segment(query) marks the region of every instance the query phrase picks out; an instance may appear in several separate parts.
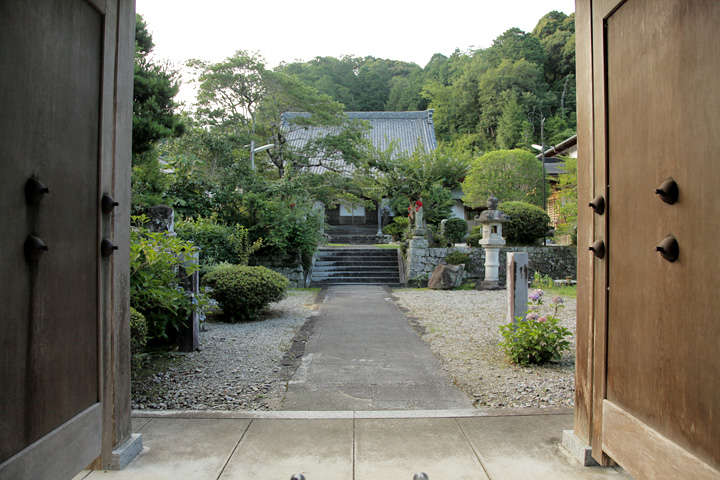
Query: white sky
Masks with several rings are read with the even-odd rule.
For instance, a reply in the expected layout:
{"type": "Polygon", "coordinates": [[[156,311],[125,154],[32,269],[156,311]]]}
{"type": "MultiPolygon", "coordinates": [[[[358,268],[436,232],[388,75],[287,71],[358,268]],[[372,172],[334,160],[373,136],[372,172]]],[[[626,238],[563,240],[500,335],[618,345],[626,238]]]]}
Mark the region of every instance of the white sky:
{"type": "MultiPolygon", "coordinates": [[[[367,0],[356,2],[332,0],[136,0],[136,9],[145,19],[155,42],[154,58],[168,60],[178,68],[191,58],[220,62],[238,50],[258,51],[272,68],[281,62],[306,61],[318,56],[339,57],[343,55],[366,56],[413,62],[424,67],[435,52],[450,56],[457,47],[461,50],[489,47],[494,39],[508,29],[516,26],[529,33],[541,17],[553,9],[569,14],[574,11],[574,0],[367,0]]],[[[192,94],[185,86],[180,96],[185,100],[192,100],[192,94]]]]}

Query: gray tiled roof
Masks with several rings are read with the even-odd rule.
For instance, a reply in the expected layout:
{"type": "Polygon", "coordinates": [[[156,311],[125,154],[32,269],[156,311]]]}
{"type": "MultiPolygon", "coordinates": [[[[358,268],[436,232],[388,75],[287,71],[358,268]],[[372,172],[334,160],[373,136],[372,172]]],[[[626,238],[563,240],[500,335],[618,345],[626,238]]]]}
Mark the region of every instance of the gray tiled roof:
{"type": "MultiPolygon", "coordinates": [[[[432,116],[434,110],[399,112],[345,112],[349,120],[364,120],[370,124],[369,138],[375,148],[386,150],[394,141],[396,144],[396,152],[413,153],[419,144],[428,153],[435,150],[437,146],[432,116]]],[[[282,127],[286,132],[287,142],[296,147],[301,147],[311,139],[333,133],[336,127],[291,127],[290,121],[294,118],[300,116],[308,117],[309,113],[299,112],[287,112],[282,115],[282,127]]],[[[326,170],[321,167],[313,167],[309,170],[314,173],[321,173],[326,170]]]]}

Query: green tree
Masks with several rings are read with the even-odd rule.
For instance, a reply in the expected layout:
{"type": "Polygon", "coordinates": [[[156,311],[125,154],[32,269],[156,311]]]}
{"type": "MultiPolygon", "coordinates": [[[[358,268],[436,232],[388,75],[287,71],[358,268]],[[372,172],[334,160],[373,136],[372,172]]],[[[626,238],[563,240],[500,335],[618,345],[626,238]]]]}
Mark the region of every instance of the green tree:
{"type": "Polygon", "coordinates": [[[406,215],[412,203],[419,200],[423,202],[425,220],[430,224],[435,224],[450,216],[453,203],[451,189],[458,187],[467,170],[469,159],[465,156],[456,156],[451,152],[440,150],[427,153],[418,148],[412,155],[401,155],[385,157],[373,165],[374,170],[369,175],[375,175],[376,181],[385,197],[391,199],[391,207],[397,215],[406,215]]]}
{"type": "Polygon", "coordinates": [[[173,99],[179,90],[179,73],[165,64],[159,64],[148,58],[155,45],[146,23],[141,15],[136,15],[136,34],[133,101],[132,151],[134,156],[140,155],[150,151],[154,143],[163,138],[172,137],[182,134],[184,128],[179,116],[174,113],[178,105],[173,99]]]}
{"type": "Polygon", "coordinates": [[[497,141],[498,145],[503,149],[511,149],[523,147],[527,147],[527,121],[523,111],[512,92],[506,91],[505,97],[508,97],[503,107],[498,126],[497,141]]]}
{"type": "Polygon", "coordinates": [[[244,132],[246,138],[251,138],[255,131],[255,118],[257,109],[266,94],[266,87],[262,76],[266,72],[265,61],[259,54],[240,50],[221,62],[213,63],[195,59],[188,61],[188,65],[196,72],[198,85],[197,106],[196,114],[199,120],[208,125],[222,125],[233,130],[237,134],[244,132]]]}
{"type": "Polygon", "coordinates": [[[526,151],[516,149],[512,150],[500,150],[487,153],[473,161],[462,185],[464,195],[464,203],[474,208],[485,205],[487,198],[493,195],[502,201],[520,201],[539,206],[543,204],[542,194],[544,181],[542,165],[535,156],[526,151]]]}

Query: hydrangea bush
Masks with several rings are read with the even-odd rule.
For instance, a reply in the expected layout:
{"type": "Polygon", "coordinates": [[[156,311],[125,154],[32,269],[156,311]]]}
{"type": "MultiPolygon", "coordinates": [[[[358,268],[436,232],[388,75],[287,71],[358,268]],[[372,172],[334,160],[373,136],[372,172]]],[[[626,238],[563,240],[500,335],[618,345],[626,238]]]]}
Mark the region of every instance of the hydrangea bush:
{"type": "Polygon", "coordinates": [[[500,326],[504,341],[499,344],[503,349],[505,353],[513,362],[523,365],[534,364],[541,365],[553,361],[559,361],[563,352],[569,350],[570,342],[565,338],[571,335],[568,329],[559,325],[559,320],[556,316],[559,310],[564,307],[562,298],[558,296],[552,298],[550,305],[551,314],[543,314],[541,310],[544,293],[541,289],[537,289],[529,294],[528,311],[526,317],[516,317],[516,322],[500,326]]]}

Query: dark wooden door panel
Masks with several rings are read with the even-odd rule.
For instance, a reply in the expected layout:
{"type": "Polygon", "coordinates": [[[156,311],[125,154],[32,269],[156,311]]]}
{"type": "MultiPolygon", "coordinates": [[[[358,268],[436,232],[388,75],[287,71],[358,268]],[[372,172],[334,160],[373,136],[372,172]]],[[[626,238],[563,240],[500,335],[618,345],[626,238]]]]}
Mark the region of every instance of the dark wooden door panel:
{"type": "Polygon", "coordinates": [[[720,259],[716,247],[720,232],[720,171],[715,157],[720,149],[720,91],[717,80],[720,70],[720,44],[716,28],[720,19],[720,2],[673,0],[631,0],[621,5],[606,21],[606,67],[608,175],[608,250],[607,399],[654,431],[720,469],[720,424],[717,413],[720,406],[720,294],[720,259]],[[680,191],[678,201],[670,206],[654,192],[670,176],[677,181],[680,191]],[[675,236],[681,250],[675,263],[663,259],[655,248],[667,236],[675,236]]]}
{"type": "Polygon", "coordinates": [[[0,189],[0,271],[9,301],[0,305],[0,383],[0,463],[98,402],[98,169],[103,23],[103,16],[86,0],[24,2],[17,0],[3,0],[0,5],[0,161],[5,189],[0,189]],[[38,206],[27,206],[24,194],[25,183],[31,176],[39,179],[50,189],[38,206]],[[28,235],[37,235],[49,248],[37,262],[27,262],[23,253],[23,243],[28,235]]]}

